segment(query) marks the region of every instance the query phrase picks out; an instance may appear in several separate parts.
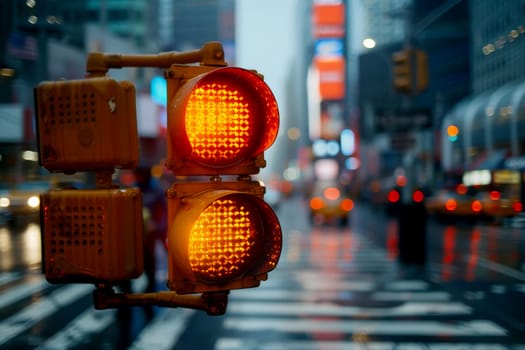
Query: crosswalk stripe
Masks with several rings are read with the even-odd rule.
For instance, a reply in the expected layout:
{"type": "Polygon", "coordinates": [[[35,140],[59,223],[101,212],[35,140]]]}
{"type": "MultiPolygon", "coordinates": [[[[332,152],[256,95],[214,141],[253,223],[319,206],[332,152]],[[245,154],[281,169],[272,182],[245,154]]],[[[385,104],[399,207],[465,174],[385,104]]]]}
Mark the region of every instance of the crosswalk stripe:
{"type": "MultiPolygon", "coordinates": [[[[67,326],[55,334],[37,348],[40,349],[48,349],[52,350],[59,349],[69,349],[77,347],[86,339],[89,339],[92,335],[101,333],[109,326],[116,321],[116,310],[95,310],[92,306],[87,309],[73,320],[69,322],[67,326]]],[[[132,290],[143,290],[147,283],[146,279],[143,274],[140,278],[132,281],[132,290]]]]}
{"type": "Polygon", "coordinates": [[[115,310],[100,310],[88,309],[82,313],[71,323],[64,329],[48,339],[36,349],[43,350],[52,350],[69,349],[73,348],[89,338],[89,335],[96,334],[107,328],[109,326],[115,321],[115,310]]]}
{"type": "Polygon", "coordinates": [[[301,303],[285,302],[277,303],[255,302],[237,302],[231,304],[228,308],[229,314],[266,315],[270,315],[281,316],[285,315],[292,316],[316,316],[355,317],[377,318],[413,316],[461,315],[469,315],[473,311],[470,307],[460,302],[433,303],[427,302],[407,302],[397,306],[391,307],[363,307],[340,305],[333,303],[301,303]]]}
{"type": "Polygon", "coordinates": [[[311,332],[326,333],[360,333],[370,335],[379,335],[442,336],[506,336],[507,330],[488,320],[478,320],[450,322],[442,322],[430,320],[398,320],[386,321],[380,320],[376,321],[364,320],[325,320],[321,321],[313,319],[281,318],[274,317],[268,318],[238,317],[228,317],[223,324],[226,329],[239,331],[254,332],[272,331],[282,333],[307,333],[311,332]]]}
{"type": "Polygon", "coordinates": [[[506,345],[494,343],[476,343],[472,344],[466,343],[433,343],[401,342],[397,343],[393,342],[381,342],[375,341],[371,342],[365,341],[361,342],[339,341],[311,341],[293,340],[273,341],[261,343],[256,340],[235,338],[219,338],[215,345],[214,350],[241,350],[257,348],[259,350],[316,350],[320,349],[327,350],[398,350],[402,349],[407,350],[502,350],[519,349],[524,350],[523,345],[506,345]]]}
{"type": "Polygon", "coordinates": [[[320,301],[324,300],[343,301],[365,294],[367,298],[376,301],[400,302],[405,301],[447,301],[451,299],[450,293],[439,291],[385,291],[371,292],[367,290],[362,293],[354,291],[309,290],[280,289],[267,288],[265,286],[256,289],[234,290],[230,292],[230,298],[232,301],[241,300],[252,300],[283,301],[287,300],[294,301],[320,301]]]}
{"type": "Polygon", "coordinates": [[[24,299],[29,297],[34,294],[44,289],[50,285],[42,278],[36,278],[30,280],[25,283],[18,286],[12,288],[2,293],[0,300],[0,309],[6,307],[24,299]]]}
{"type": "Polygon", "coordinates": [[[148,324],[140,334],[138,338],[128,349],[133,350],[152,349],[159,350],[167,350],[173,348],[186,328],[190,317],[194,314],[195,310],[187,309],[162,309],[161,311],[150,324],[148,324]]]}
{"type": "Polygon", "coordinates": [[[363,292],[372,291],[374,287],[374,283],[370,282],[363,282],[341,281],[333,281],[329,283],[323,283],[320,281],[312,280],[302,281],[302,286],[307,290],[331,290],[348,291],[352,291],[356,292],[359,291],[363,292]]]}
{"type": "Polygon", "coordinates": [[[0,286],[3,286],[9,283],[21,278],[21,274],[20,273],[12,272],[8,272],[0,274],[0,286]]]}
{"type": "Polygon", "coordinates": [[[93,287],[88,285],[69,285],[58,289],[47,296],[34,303],[8,318],[4,320],[0,323],[0,333],[2,337],[0,340],[0,346],[4,344],[31,327],[40,321],[58,311],[63,307],[65,307],[74,301],[87,295],[92,292],[93,287]]]}
{"type": "Polygon", "coordinates": [[[375,292],[371,295],[371,299],[378,301],[446,301],[451,299],[451,296],[449,292],[434,291],[414,292],[404,291],[378,291],[380,292],[375,292]]]}

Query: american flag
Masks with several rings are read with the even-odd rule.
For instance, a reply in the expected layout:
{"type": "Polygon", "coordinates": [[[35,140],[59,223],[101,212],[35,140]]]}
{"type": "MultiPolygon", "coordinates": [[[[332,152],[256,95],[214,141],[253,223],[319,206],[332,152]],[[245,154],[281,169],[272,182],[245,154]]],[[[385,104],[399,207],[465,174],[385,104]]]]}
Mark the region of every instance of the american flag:
{"type": "Polygon", "coordinates": [[[36,60],[38,57],[38,49],[37,40],[32,36],[24,33],[18,32],[14,32],[9,35],[7,49],[7,54],[15,58],[27,60],[36,60]]]}

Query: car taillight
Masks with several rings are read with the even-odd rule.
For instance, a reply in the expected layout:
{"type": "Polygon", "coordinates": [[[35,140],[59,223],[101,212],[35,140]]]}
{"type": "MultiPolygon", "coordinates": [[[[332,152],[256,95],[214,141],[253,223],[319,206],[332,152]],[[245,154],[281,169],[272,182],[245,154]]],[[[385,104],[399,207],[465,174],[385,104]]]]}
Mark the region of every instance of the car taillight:
{"type": "Polygon", "coordinates": [[[523,208],[523,206],[521,202],[514,202],[512,206],[513,210],[517,213],[522,212],[523,208]]]}
{"type": "Polygon", "coordinates": [[[455,211],[457,207],[457,203],[455,199],[448,199],[445,204],[445,207],[447,211],[455,211]]]}
{"type": "Polygon", "coordinates": [[[310,205],[311,209],[316,210],[318,210],[324,207],[324,201],[319,197],[315,197],[310,200],[310,205]]]}
{"type": "Polygon", "coordinates": [[[395,190],[391,190],[388,194],[388,201],[391,203],[397,203],[400,199],[400,195],[399,191],[395,190]]]}
{"type": "Polygon", "coordinates": [[[482,209],[482,203],[478,200],[474,200],[471,205],[471,207],[472,211],[477,213],[481,211],[482,209]]]}
{"type": "Polygon", "coordinates": [[[424,193],[420,190],[415,190],[412,196],[413,201],[416,203],[421,203],[424,199],[424,193]]]}
{"type": "Polygon", "coordinates": [[[458,184],[456,187],[456,192],[461,195],[463,195],[467,193],[467,186],[463,184],[458,184]]]}
{"type": "Polygon", "coordinates": [[[340,195],[340,190],[334,187],[329,187],[325,189],[323,193],[324,197],[329,200],[335,200],[339,199],[340,195]]]}
{"type": "Polygon", "coordinates": [[[354,205],[354,201],[348,198],[346,199],[344,199],[341,203],[341,208],[345,211],[349,212],[353,209],[354,205]]]}
{"type": "Polygon", "coordinates": [[[490,199],[494,201],[496,201],[500,199],[501,197],[501,195],[499,191],[490,191],[489,196],[490,199]]]}

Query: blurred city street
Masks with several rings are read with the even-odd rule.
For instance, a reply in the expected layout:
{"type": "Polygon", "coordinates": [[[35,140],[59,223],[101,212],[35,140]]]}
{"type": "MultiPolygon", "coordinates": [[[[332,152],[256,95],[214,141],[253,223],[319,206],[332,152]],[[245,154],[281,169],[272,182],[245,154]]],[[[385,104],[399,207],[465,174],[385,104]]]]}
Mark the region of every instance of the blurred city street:
{"type": "Polygon", "coordinates": [[[0,5],[0,349],[293,350],[525,350],[525,52],[525,1],[399,0],[1,0],[0,5]]]}
{"type": "MultiPolygon", "coordinates": [[[[278,211],[283,228],[284,247],[279,266],[269,279],[258,288],[230,291],[228,310],[224,316],[208,316],[205,312],[186,309],[155,308],[155,317],[148,322],[142,309],[95,311],[92,306],[90,285],[49,285],[39,271],[39,241],[33,225],[0,229],[0,239],[3,246],[1,264],[0,329],[2,349],[90,349],[94,348],[171,349],[432,349],[525,349],[525,318],[522,311],[525,306],[525,241],[520,229],[489,225],[462,223],[446,225],[429,220],[427,227],[427,259],[424,265],[408,265],[399,263],[398,231],[396,219],[365,203],[357,203],[347,226],[310,224],[304,198],[298,196],[282,201],[278,211]]],[[[164,289],[166,261],[160,246],[157,257],[160,261],[157,277],[158,287],[164,289]]],[[[133,282],[135,290],[143,289],[144,281],[140,279],[133,282]]]]}

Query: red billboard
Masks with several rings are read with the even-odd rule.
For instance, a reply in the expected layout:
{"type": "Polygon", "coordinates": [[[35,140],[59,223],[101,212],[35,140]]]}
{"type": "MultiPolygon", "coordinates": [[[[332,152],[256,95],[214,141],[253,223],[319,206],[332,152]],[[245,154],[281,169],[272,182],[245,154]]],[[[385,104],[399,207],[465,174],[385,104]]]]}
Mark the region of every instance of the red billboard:
{"type": "Polygon", "coordinates": [[[341,2],[330,2],[328,3],[314,3],[312,11],[313,33],[314,38],[339,38],[344,37],[345,31],[345,17],[344,4],[341,2]]]}

